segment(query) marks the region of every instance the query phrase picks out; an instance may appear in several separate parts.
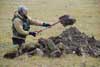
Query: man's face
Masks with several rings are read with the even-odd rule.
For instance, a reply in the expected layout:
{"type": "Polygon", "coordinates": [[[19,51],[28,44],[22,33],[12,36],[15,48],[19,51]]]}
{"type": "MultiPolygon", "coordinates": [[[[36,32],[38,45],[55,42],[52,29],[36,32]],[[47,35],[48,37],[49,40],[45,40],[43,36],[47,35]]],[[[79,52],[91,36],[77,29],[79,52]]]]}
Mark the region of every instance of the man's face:
{"type": "Polygon", "coordinates": [[[24,10],[22,11],[23,15],[27,16],[28,12],[27,10],[24,10]]]}

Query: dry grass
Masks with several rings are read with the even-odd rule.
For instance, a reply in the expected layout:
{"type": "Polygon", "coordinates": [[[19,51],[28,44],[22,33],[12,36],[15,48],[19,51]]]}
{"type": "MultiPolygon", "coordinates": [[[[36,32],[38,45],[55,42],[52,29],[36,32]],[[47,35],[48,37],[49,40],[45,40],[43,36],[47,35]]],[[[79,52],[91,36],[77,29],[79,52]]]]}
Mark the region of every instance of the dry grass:
{"type": "MultiPolygon", "coordinates": [[[[13,13],[17,8],[20,5],[26,5],[29,9],[29,15],[33,18],[43,20],[43,21],[56,22],[58,17],[64,14],[68,14],[73,16],[77,19],[77,23],[73,26],[75,26],[81,30],[83,32],[84,32],[89,35],[93,35],[98,39],[100,40],[100,19],[99,21],[100,15],[100,11],[99,6],[100,8],[99,2],[100,4],[99,0],[0,0],[0,67],[81,67],[80,64],[82,60],[82,57],[79,57],[75,55],[67,55],[63,57],[54,59],[55,58],[50,58],[44,57],[34,56],[30,58],[25,55],[22,56],[14,59],[13,60],[7,59],[5,59],[2,57],[5,53],[10,51],[13,50],[11,39],[11,34],[12,36],[11,29],[11,23],[12,25],[11,19],[13,15],[13,13]]],[[[44,36],[46,38],[50,36],[55,36],[60,34],[64,29],[59,23],[58,25],[48,30],[43,32],[40,34],[35,38],[28,36],[27,41],[28,42],[35,42],[38,40],[34,40],[44,36]]],[[[86,57],[87,67],[92,67],[92,66],[96,67],[100,67],[100,58],[98,58],[86,57]]],[[[40,27],[32,26],[31,31],[37,30],[42,28],[40,27]]]]}

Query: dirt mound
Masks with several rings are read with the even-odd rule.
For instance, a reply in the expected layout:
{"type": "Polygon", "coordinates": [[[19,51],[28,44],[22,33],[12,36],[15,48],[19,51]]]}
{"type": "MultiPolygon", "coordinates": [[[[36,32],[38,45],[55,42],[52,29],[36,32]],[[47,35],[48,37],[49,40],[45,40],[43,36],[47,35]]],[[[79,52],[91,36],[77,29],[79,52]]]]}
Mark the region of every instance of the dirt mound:
{"type": "MultiPolygon", "coordinates": [[[[76,27],[69,27],[71,28],[67,29],[60,34],[60,35],[55,37],[51,37],[47,39],[43,39],[44,38],[39,39],[39,43],[42,45],[48,45],[48,43],[52,44],[55,45],[62,50],[63,50],[63,52],[67,53],[65,54],[74,53],[78,55],[82,55],[82,53],[84,53],[91,56],[98,57],[100,56],[100,41],[96,40],[94,36],[90,37],[84,33],[80,32],[76,27]],[[49,42],[51,41],[48,41],[48,39],[53,41],[52,42],[52,43],[49,42]]],[[[46,47],[41,47],[44,48],[46,47]]]]}
{"type": "MultiPolygon", "coordinates": [[[[100,57],[100,41],[96,40],[94,36],[90,37],[84,33],[80,32],[76,27],[70,27],[69,29],[65,29],[65,31],[63,31],[60,35],[53,37],[49,37],[48,39],[42,38],[39,39],[37,44],[39,45],[33,46],[33,45],[28,47],[27,45],[26,47],[22,49],[22,53],[21,55],[22,55],[26,53],[27,53],[28,56],[38,55],[42,56],[55,57],[60,57],[60,56],[64,54],[62,53],[69,54],[73,54],[73,53],[78,55],[81,56],[84,54],[95,57],[100,57]]],[[[17,56],[17,50],[16,52],[6,53],[4,56],[4,58],[8,58],[13,59],[17,57],[20,56],[20,55],[17,56]]]]}

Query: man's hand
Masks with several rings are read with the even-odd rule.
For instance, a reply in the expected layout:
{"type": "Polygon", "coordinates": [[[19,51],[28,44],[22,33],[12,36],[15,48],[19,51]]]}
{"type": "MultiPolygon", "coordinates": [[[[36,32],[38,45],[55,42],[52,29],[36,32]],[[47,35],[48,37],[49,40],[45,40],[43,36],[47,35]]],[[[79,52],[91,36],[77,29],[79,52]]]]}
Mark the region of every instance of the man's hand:
{"type": "Polygon", "coordinates": [[[36,37],[36,32],[29,32],[29,35],[31,35],[35,37],[36,37]]]}
{"type": "Polygon", "coordinates": [[[51,24],[45,23],[44,22],[42,26],[47,27],[51,27],[51,24]]]}

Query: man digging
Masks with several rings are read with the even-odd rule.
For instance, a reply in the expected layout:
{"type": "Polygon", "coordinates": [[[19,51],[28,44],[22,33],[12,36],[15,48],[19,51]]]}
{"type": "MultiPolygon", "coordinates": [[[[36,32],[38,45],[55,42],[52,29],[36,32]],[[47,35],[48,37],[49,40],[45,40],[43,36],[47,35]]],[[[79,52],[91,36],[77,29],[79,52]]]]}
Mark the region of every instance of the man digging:
{"type": "Polygon", "coordinates": [[[13,36],[12,37],[13,45],[18,46],[17,50],[18,49],[17,55],[19,56],[22,52],[22,49],[25,43],[26,36],[31,35],[35,37],[37,33],[35,32],[29,32],[30,26],[30,25],[34,25],[46,27],[50,27],[52,25],[41,21],[38,21],[34,19],[31,19],[28,15],[28,9],[24,6],[20,6],[16,12],[14,14],[14,18],[13,16],[12,23],[13,21],[12,26],[13,36]]]}

